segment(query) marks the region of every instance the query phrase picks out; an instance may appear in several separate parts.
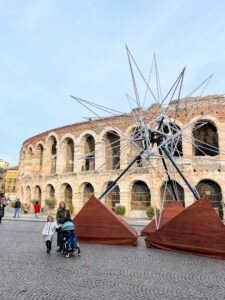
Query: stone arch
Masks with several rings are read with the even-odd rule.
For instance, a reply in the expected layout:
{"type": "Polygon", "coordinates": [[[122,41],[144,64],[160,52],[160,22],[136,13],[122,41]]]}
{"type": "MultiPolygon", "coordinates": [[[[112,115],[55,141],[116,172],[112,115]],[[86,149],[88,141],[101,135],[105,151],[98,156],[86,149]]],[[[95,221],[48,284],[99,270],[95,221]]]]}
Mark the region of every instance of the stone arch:
{"type": "MultiPolygon", "coordinates": [[[[106,206],[112,208],[120,204],[120,189],[118,185],[116,185],[105,197],[105,202],[106,206]]],[[[110,185],[111,183],[112,185],[112,181],[109,181],[106,185],[105,183],[106,188],[104,189],[107,189],[110,185]]]]}
{"type": "Polygon", "coordinates": [[[25,202],[28,204],[32,203],[31,202],[31,190],[30,186],[27,186],[26,189],[25,198],[25,202]]]}
{"type": "MultiPolygon", "coordinates": [[[[183,156],[182,139],[182,135],[180,134],[177,138],[173,140],[174,141],[169,143],[168,142],[167,147],[172,156],[176,157],[180,157],[183,156]]],[[[169,127],[168,125],[164,125],[162,129],[162,131],[166,134],[170,134],[168,133],[176,134],[179,130],[180,132],[180,127],[176,124],[169,123],[169,127]]]]}
{"type": "Polygon", "coordinates": [[[24,148],[21,152],[21,159],[26,159],[26,152],[24,148]]]}
{"type": "Polygon", "coordinates": [[[95,140],[93,136],[94,135],[89,134],[85,134],[82,139],[82,143],[84,148],[84,155],[86,156],[84,161],[84,165],[82,167],[82,171],[96,170],[95,169],[95,140]]]}
{"type": "Polygon", "coordinates": [[[45,191],[46,189],[46,196],[48,199],[51,198],[55,199],[55,189],[53,185],[51,184],[49,184],[47,185],[45,191]]]}
{"type": "Polygon", "coordinates": [[[144,181],[138,180],[133,183],[131,191],[131,209],[136,210],[145,210],[147,206],[151,205],[151,197],[150,190],[148,186],[144,181]]]}
{"type": "Polygon", "coordinates": [[[44,148],[42,144],[43,143],[37,143],[39,144],[35,147],[37,159],[38,171],[39,172],[43,171],[42,170],[43,162],[43,158],[44,148]]]}
{"type": "Polygon", "coordinates": [[[206,195],[208,199],[219,215],[222,220],[223,218],[223,210],[222,197],[222,193],[221,188],[218,183],[212,180],[206,179],[202,180],[196,185],[196,188],[200,196],[206,195]]]}
{"type": "Polygon", "coordinates": [[[24,190],[22,186],[21,185],[20,192],[20,196],[23,203],[25,199],[24,198],[24,190]]]}
{"type": "Polygon", "coordinates": [[[73,172],[74,170],[74,142],[72,138],[68,137],[66,137],[61,143],[61,148],[63,164],[64,166],[63,173],[73,172]]]}
{"type": "Polygon", "coordinates": [[[65,183],[61,186],[61,190],[63,194],[63,197],[64,195],[63,201],[65,201],[66,205],[68,205],[72,204],[73,195],[73,191],[71,185],[67,183],[65,183]]]}
{"type": "Polygon", "coordinates": [[[51,174],[55,174],[56,172],[57,154],[57,147],[58,141],[56,137],[52,133],[46,140],[46,142],[48,146],[50,153],[50,172],[51,174]]]}
{"type": "Polygon", "coordinates": [[[212,121],[205,120],[201,120],[196,123],[192,130],[193,144],[193,155],[196,156],[206,156],[204,155],[211,156],[215,156],[219,154],[219,142],[217,128],[215,124],[214,125],[212,121]]]}
{"type": "MultiPolygon", "coordinates": [[[[133,126],[130,131],[129,134],[129,136],[135,140],[135,144],[139,147],[135,147],[132,143],[130,146],[130,149],[129,162],[131,161],[140,153],[141,149],[143,149],[142,141],[138,139],[140,138],[138,134],[138,127],[133,126]]],[[[142,157],[141,157],[136,161],[136,165],[139,167],[142,167],[143,165],[142,157]]]]}
{"type": "Polygon", "coordinates": [[[41,189],[39,185],[36,185],[34,189],[33,195],[33,199],[38,200],[40,200],[40,202],[42,198],[42,194],[41,189]]]}
{"type": "MultiPolygon", "coordinates": [[[[163,208],[167,207],[170,204],[174,201],[175,201],[171,185],[169,181],[167,181],[163,183],[160,189],[160,193],[161,205],[163,202],[163,198],[164,200],[163,208]]],[[[177,181],[171,180],[176,194],[178,199],[179,200],[180,200],[184,208],[185,206],[185,199],[184,189],[177,181]]]]}
{"type": "Polygon", "coordinates": [[[121,169],[120,168],[120,138],[119,134],[115,131],[110,130],[112,131],[107,131],[104,135],[103,139],[104,141],[105,151],[106,165],[105,165],[107,170],[121,169]]]}
{"type": "Polygon", "coordinates": [[[52,138],[54,138],[55,139],[57,144],[59,143],[59,138],[57,134],[58,133],[52,132],[50,132],[46,138],[45,140],[47,145],[48,144],[50,143],[52,138]]]}
{"type": "Polygon", "coordinates": [[[94,195],[94,188],[92,184],[88,182],[85,182],[81,185],[80,190],[81,194],[82,192],[83,198],[83,204],[85,204],[90,198],[93,193],[94,195]]]}

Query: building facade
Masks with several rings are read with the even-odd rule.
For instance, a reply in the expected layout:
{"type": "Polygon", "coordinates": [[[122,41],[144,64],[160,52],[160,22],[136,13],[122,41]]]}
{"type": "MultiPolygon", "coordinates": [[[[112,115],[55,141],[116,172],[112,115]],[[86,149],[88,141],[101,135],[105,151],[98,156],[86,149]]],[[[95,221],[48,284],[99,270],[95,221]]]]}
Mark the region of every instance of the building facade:
{"type": "Polygon", "coordinates": [[[4,198],[5,196],[5,170],[8,166],[10,164],[6,162],[1,159],[0,160],[0,197],[4,198]]]}
{"type": "MultiPolygon", "coordinates": [[[[136,149],[130,145],[124,147],[127,137],[131,136],[135,129],[132,117],[124,119],[120,116],[81,123],[66,126],[44,132],[25,141],[20,151],[19,172],[20,170],[18,192],[22,202],[29,204],[32,199],[41,199],[42,206],[45,207],[45,199],[55,198],[57,202],[64,200],[68,203],[72,203],[76,213],[82,208],[93,192],[97,198],[121,172],[137,154],[136,149]],[[113,128],[107,125],[107,123],[113,124],[113,128]],[[115,159],[107,159],[113,155],[115,159]]],[[[192,143],[182,143],[183,136],[179,139],[178,147],[181,155],[174,154],[174,158],[184,174],[198,191],[200,195],[206,194],[222,219],[224,215],[224,197],[225,193],[223,155],[225,148],[225,104],[213,110],[203,118],[204,126],[192,130],[196,124],[189,128],[185,133],[190,140],[201,140],[211,145],[205,154],[209,159],[203,162],[203,154],[198,146],[194,148],[192,143]],[[183,159],[189,156],[192,158],[187,160],[183,159]]],[[[102,201],[111,208],[118,204],[126,206],[126,216],[133,217],[141,217],[145,216],[146,205],[152,205],[154,200],[159,209],[164,196],[168,204],[172,199],[169,192],[164,193],[165,185],[170,189],[167,177],[162,167],[156,160],[152,162],[158,174],[145,167],[144,162],[139,164],[132,174],[127,174],[123,180],[102,201]]],[[[222,100],[217,96],[210,96],[206,98],[185,98],[176,117],[176,124],[182,131],[188,116],[192,117],[187,121],[191,123],[222,100]]],[[[176,175],[176,184],[179,197],[186,208],[194,201],[193,196],[180,177],[176,175]]],[[[153,104],[145,113],[150,114],[156,110],[153,104]]]]}
{"type": "Polygon", "coordinates": [[[19,168],[18,166],[14,166],[14,167],[7,168],[5,171],[5,197],[6,199],[11,201],[15,201],[17,197],[17,188],[19,173],[19,168]]]}

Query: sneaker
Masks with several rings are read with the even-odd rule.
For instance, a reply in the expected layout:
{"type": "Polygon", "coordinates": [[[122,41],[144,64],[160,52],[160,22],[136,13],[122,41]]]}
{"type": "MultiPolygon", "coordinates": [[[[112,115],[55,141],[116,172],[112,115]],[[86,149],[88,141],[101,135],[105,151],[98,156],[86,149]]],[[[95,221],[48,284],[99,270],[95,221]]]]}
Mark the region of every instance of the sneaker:
{"type": "Polygon", "coordinates": [[[50,249],[47,249],[47,253],[49,254],[50,253],[50,249]]]}

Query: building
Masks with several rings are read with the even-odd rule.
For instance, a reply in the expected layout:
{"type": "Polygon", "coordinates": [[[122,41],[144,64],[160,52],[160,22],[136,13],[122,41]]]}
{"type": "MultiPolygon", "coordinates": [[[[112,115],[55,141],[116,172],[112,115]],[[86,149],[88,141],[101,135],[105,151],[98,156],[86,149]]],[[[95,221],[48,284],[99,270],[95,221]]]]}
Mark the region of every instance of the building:
{"type": "Polygon", "coordinates": [[[0,197],[5,197],[5,170],[8,166],[9,164],[1,159],[0,160],[0,197]]]}
{"type": "Polygon", "coordinates": [[[14,166],[14,167],[7,168],[5,171],[5,198],[12,201],[16,200],[17,196],[17,186],[19,174],[19,168],[18,166],[14,166]]]}
{"type": "MultiPolygon", "coordinates": [[[[98,197],[106,188],[122,171],[136,155],[136,151],[133,146],[128,146],[122,156],[117,155],[113,160],[108,161],[107,157],[112,156],[123,146],[124,139],[120,139],[121,132],[128,137],[135,131],[135,125],[131,117],[123,120],[117,117],[96,120],[94,124],[90,121],[62,127],[50,130],[30,138],[23,143],[20,153],[19,169],[20,173],[19,182],[19,195],[23,202],[29,203],[33,199],[41,199],[43,207],[45,204],[44,200],[48,198],[55,198],[58,202],[63,200],[74,205],[76,213],[80,210],[93,192],[98,197]],[[104,120],[113,125],[115,130],[107,126],[104,120]],[[83,160],[79,158],[88,154],[83,160]]],[[[204,126],[189,131],[187,138],[207,141],[212,147],[205,155],[210,158],[206,164],[201,162],[203,155],[198,147],[194,148],[191,143],[182,143],[183,135],[179,141],[179,149],[181,157],[174,153],[174,158],[193,186],[198,190],[199,194],[206,194],[222,219],[224,212],[224,203],[225,187],[223,178],[224,172],[224,155],[222,154],[225,149],[225,104],[213,110],[204,117],[204,126]],[[184,162],[185,156],[191,156],[190,160],[184,162]],[[213,148],[218,150],[213,152],[213,148]]],[[[149,175],[149,170],[143,166],[128,176],[102,200],[111,208],[119,203],[126,207],[126,215],[130,217],[144,217],[146,206],[152,204],[154,194],[156,206],[160,207],[165,185],[169,186],[167,177],[162,167],[158,166],[156,160],[154,164],[158,174],[152,173],[152,180],[149,175]]],[[[217,96],[210,96],[203,98],[185,98],[176,117],[176,125],[182,129],[188,116],[192,115],[189,123],[194,121],[224,98],[217,96]],[[198,104],[193,112],[192,106],[198,104]]],[[[193,203],[193,196],[180,177],[177,176],[177,186],[179,198],[186,207],[193,203]]],[[[155,103],[145,113],[155,112],[155,103]]],[[[172,201],[170,194],[166,193],[167,202],[172,201]]],[[[176,101],[171,104],[171,110],[175,109],[176,101]]],[[[193,123],[193,127],[197,125],[193,123]]]]}
{"type": "Polygon", "coordinates": [[[8,166],[10,164],[4,161],[0,158],[0,168],[6,169],[8,166]]]}

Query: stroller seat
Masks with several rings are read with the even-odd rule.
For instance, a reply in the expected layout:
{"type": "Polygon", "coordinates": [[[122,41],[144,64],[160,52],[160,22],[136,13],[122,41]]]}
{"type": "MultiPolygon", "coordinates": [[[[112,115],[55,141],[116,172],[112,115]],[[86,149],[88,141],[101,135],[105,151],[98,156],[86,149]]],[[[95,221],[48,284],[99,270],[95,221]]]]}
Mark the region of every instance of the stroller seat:
{"type": "Polygon", "coordinates": [[[78,243],[76,234],[74,230],[75,230],[75,226],[74,225],[71,221],[66,221],[62,226],[62,232],[63,236],[62,238],[63,252],[65,256],[65,257],[69,257],[74,251],[77,251],[78,255],[80,255],[80,248],[78,243]]]}

